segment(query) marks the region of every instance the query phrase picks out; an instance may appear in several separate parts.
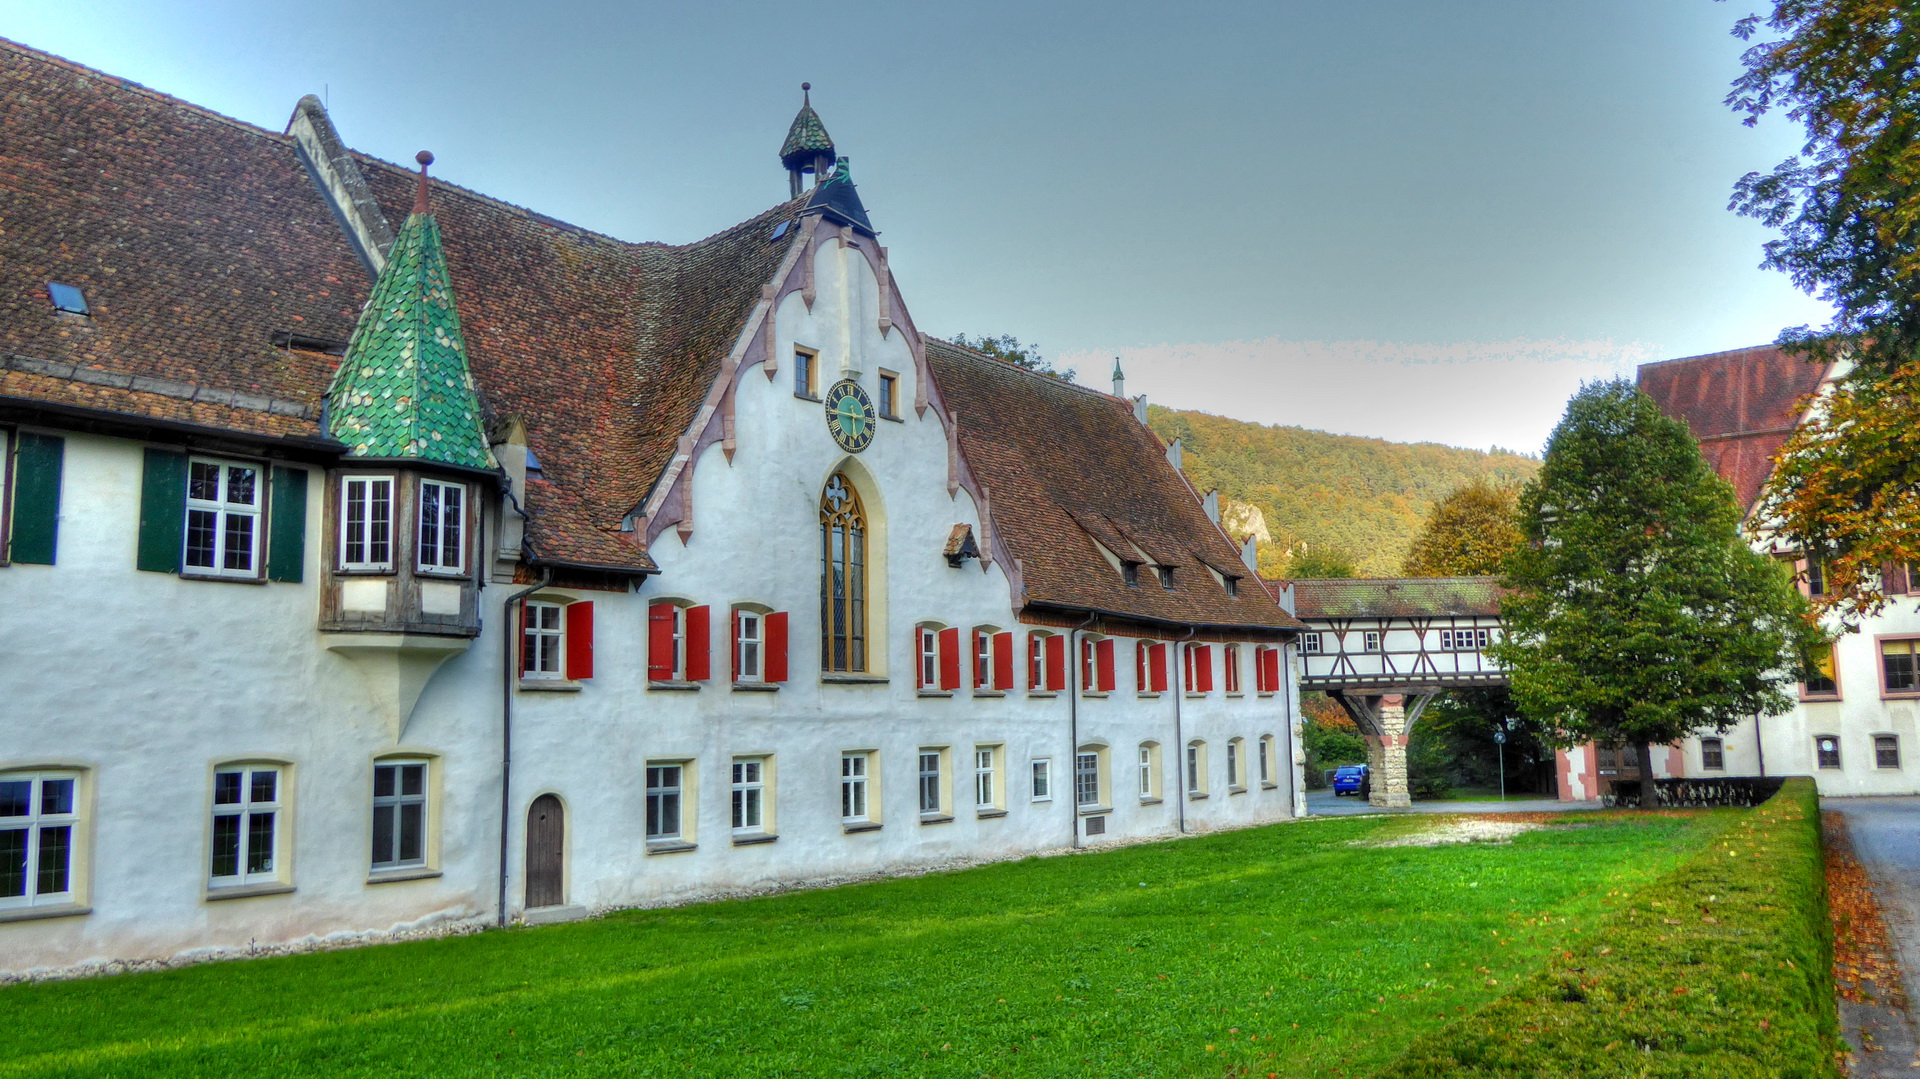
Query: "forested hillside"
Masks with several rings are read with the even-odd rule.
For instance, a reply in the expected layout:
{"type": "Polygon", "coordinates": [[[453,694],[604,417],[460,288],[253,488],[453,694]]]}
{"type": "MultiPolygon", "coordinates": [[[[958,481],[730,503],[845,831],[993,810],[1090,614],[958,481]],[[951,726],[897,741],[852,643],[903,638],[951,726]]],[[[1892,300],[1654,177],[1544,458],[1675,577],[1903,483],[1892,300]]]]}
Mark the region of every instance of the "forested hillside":
{"type": "MultiPolygon", "coordinates": [[[[1183,439],[1185,473],[1200,493],[1216,487],[1224,499],[1256,508],[1272,538],[1262,540],[1262,571],[1279,574],[1287,552],[1303,544],[1315,549],[1332,548],[1349,554],[1362,576],[1396,576],[1413,537],[1433,503],[1477,475],[1505,483],[1531,478],[1539,466],[1536,459],[1503,451],[1490,453],[1426,443],[1410,444],[1239,421],[1205,413],[1149,407],[1149,427],[1164,440],[1183,439]]],[[[1229,504],[1224,517],[1236,540],[1257,525],[1251,513],[1229,504]]]]}

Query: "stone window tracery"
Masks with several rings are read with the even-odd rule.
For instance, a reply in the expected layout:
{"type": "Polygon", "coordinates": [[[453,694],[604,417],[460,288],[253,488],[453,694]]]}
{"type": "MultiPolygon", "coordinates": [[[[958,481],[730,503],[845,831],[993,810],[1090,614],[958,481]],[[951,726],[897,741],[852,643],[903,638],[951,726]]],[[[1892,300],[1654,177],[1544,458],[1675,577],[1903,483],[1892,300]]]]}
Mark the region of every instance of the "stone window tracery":
{"type": "Polygon", "coordinates": [[[868,668],[866,644],[866,608],[867,520],[858,492],[843,473],[834,474],[824,488],[820,508],[822,554],[821,605],[821,669],[828,672],[864,672],[868,668]]]}

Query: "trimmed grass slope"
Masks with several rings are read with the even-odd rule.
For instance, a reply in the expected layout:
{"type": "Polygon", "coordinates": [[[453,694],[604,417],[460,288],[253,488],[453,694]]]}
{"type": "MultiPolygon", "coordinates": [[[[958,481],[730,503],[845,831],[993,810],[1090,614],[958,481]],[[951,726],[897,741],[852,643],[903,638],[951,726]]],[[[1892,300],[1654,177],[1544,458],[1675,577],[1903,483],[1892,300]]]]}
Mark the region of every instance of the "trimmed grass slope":
{"type": "Polygon", "coordinates": [[[1509,845],[1379,848],[1358,845],[1431,820],[1328,819],[832,890],[617,915],[588,923],[0,991],[0,1075],[381,1075],[1076,1076],[1365,1073],[1507,990],[1644,884],[1665,874],[1719,831],[1716,819],[1647,816],[1605,819],[1523,835],[1509,845]]]}
{"type": "Polygon", "coordinates": [[[1715,814],[1726,826],[1700,853],[1654,884],[1509,994],[1453,1028],[1423,1038],[1379,1079],[1491,1079],[1548,1076],[1744,1079],[1837,1076],[1838,1032],[1817,796],[1812,780],[1800,777],[1754,811],[1715,814]]]}

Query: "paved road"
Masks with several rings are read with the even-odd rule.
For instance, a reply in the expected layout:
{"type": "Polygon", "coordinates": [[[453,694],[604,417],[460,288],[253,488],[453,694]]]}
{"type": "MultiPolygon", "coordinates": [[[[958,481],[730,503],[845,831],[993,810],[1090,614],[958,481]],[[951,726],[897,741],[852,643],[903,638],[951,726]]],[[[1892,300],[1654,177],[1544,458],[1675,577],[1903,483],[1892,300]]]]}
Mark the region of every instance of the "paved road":
{"type": "Polygon", "coordinates": [[[1417,802],[1409,809],[1384,809],[1372,806],[1352,795],[1336,796],[1330,791],[1309,791],[1306,798],[1309,815],[1351,815],[1392,812],[1461,813],[1544,812],[1600,809],[1598,801],[1582,802],[1567,802],[1550,799],[1526,799],[1502,801],[1439,801],[1417,802]]]}
{"type": "MultiPolygon", "coordinates": [[[[1896,949],[1908,1000],[1920,1003],[1920,797],[1851,797],[1822,799],[1821,809],[1840,812],[1846,819],[1854,853],[1873,882],[1874,892],[1896,949]]],[[[1885,1075],[1913,1076],[1916,1064],[1914,1034],[1910,1021],[1884,1010],[1843,1003],[1841,1009],[1848,1040],[1857,1050],[1862,1044],[1860,1033],[1864,1026],[1884,1051],[1865,1057],[1855,1054],[1854,1079],[1885,1075]]]]}

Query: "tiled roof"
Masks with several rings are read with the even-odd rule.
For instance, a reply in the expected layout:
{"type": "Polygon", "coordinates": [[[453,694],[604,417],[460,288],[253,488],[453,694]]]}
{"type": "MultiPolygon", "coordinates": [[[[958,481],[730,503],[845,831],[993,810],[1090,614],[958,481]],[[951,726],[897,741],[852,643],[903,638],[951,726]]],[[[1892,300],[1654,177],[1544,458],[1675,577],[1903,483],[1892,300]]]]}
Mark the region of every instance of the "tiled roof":
{"type": "MultiPolygon", "coordinates": [[[[290,336],[346,343],[373,283],[300,160],[293,140],[41,53],[0,40],[0,355],[28,357],[34,370],[0,364],[0,397],[213,427],[260,437],[321,439],[319,404],[340,361],[335,355],[274,345],[290,336]],[[47,280],[83,288],[94,317],[56,314],[46,294],[47,280]],[[274,411],[222,405],[242,397],[295,406],[274,411]],[[141,378],[192,392],[141,392],[141,378]],[[87,379],[46,374],[79,367],[87,379]]],[[[770,242],[775,225],[803,212],[797,199],[692,245],[630,243],[600,235],[435,180],[432,203],[449,274],[455,283],[469,366],[490,420],[519,419],[544,469],[528,492],[528,551],[538,561],[632,570],[653,568],[641,544],[620,526],[665,469],[766,283],[802,229],[770,242]]],[[[386,221],[405,221],[413,204],[411,170],[354,154],[386,221]]]]}
{"type": "Polygon", "coordinates": [[[1501,591],[1494,577],[1445,578],[1297,579],[1290,582],[1294,590],[1296,615],[1302,619],[1440,617],[1490,617],[1499,615],[1501,591]]]}
{"type": "Polygon", "coordinates": [[[1805,399],[1814,392],[1827,374],[1827,366],[1783,353],[1778,347],[1769,345],[1640,365],[1637,384],[1669,415],[1687,422],[1710,466],[1733,486],[1742,507],[1750,510],[1772,470],[1772,458],[1802,414],[1805,399]]]}
{"type": "MultiPolygon", "coordinates": [[[[956,423],[961,451],[969,469],[985,490],[992,526],[1018,563],[1025,604],[1173,624],[1281,629],[1299,629],[1240,563],[1236,549],[1207,516],[1183,477],[1171,466],[1158,439],[1134,418],[1130,403],[1056,379],[1039,375],[944,341],[928,339],[927,356],[941,399],[956,423]],[[1094,544],[1135,545],[1175,568],[1175,588],[1166,590],[1149,570],[1131,587],[1094,544]],[[1237,596],[1230,596],[1205,565],[1235,569],[1243,577],[1237,596]]],[[[1136,558],[1129,548],[1113,553],[1136,558]]]]}
{"type": "Polygon", "coordinates": [[[330,389],[330,428],[354,457],[412,459],[475,469],[496,469],[467,362],[464,339],[435,220],[431,212],[410,213],[394,241],[330,389]]]}
{"type": "Polygon", "coordinates": [[[834,145],[819,116],[808,102],[803,104],[792,123],[780,150],[782,162],[792,168],[795,162],[790,159],[797,155],[809,157],[819,153],[833,155],[834,145]]]}

